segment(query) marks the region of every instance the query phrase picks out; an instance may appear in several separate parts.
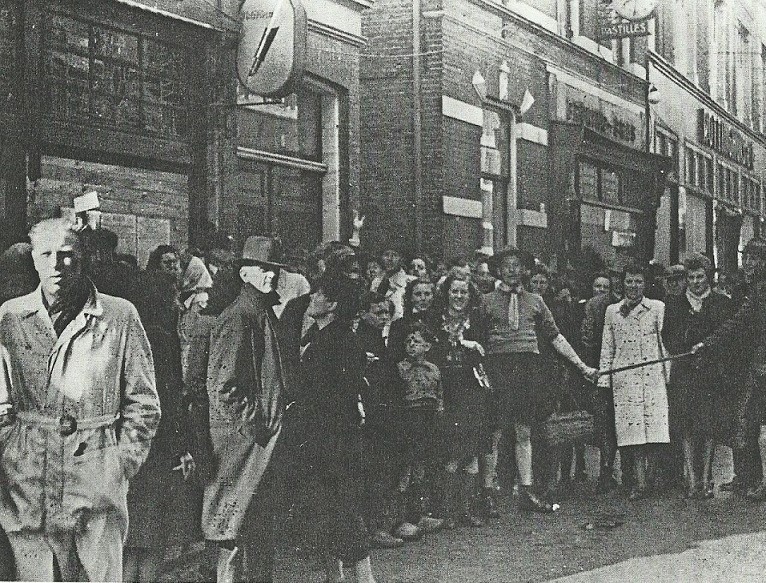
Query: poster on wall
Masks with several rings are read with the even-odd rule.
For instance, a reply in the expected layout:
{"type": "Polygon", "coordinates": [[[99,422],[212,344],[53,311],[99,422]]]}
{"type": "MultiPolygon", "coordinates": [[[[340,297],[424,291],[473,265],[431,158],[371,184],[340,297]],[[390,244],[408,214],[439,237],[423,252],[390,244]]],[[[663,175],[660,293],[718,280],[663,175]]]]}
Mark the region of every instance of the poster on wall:
{"type": "Polygon", "coordinates": [[[147,217],[137,217],[137,255],[139,267],[144,268],[148,260],[149,255],[157,246],[170,244],[170,221],[167,219],[147,217]]]}

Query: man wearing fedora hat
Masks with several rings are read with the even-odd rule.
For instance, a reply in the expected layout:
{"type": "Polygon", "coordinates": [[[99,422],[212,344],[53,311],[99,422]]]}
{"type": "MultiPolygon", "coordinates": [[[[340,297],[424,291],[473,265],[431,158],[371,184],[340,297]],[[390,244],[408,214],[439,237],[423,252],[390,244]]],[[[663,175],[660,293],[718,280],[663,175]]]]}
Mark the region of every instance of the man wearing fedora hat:
{"type": "Polygon", "coordinates": [[[274,489],[273,466],[270,462],[281,428],[285,379],[272,306],[278,301],[274,289],[282,264],[278,262],[278,241],[269,237],[251,236],[246,241],[237,269],[243,285],[240,294],[219,316],[211,332],[207,379],[207,387],[210,405],[210,428],[213,445],[216,473],[205,489],[202,522],[205,538],[219,543],[217,578],[219,583],[237,581],[272,582],[274,546],[272,542],[274,505],[269,502],[274,489]]]}

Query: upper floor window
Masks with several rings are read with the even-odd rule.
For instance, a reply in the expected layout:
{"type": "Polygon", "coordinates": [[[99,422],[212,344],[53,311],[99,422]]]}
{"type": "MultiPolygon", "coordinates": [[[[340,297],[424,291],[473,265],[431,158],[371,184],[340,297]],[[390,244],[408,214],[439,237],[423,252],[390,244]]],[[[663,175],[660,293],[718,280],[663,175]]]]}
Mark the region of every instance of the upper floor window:
{"type": "Polygon", "coordinates": [[[49,114],[61,120],[86,119],[121,129],[131,129],[170,138],[184,138],[186,134],[187,97],[184,85],[186,66],[182,48],[151,37],[68,16],[53,13],[47,18],[44,42],[45,83],[48,97],[45,106],[49,114]]]}
{"type": "Polygon", "coordinates": [[[713,163],[712,156],[692,148],[687,145],[685,152],[685,182],[687,186],[707,193],[712,196],[714,191],[714,184],[713,163]]]}

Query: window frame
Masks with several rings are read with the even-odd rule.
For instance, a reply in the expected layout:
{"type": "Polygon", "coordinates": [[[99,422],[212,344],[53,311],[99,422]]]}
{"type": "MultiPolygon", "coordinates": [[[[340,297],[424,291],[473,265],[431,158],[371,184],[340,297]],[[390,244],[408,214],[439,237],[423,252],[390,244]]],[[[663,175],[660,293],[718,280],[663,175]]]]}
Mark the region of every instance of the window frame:
{"type": "MultiPolygon", "coordinates": [[[[149,43],[156,43],[177,52],[181,58],[175,64],[185,70],[189,68],[188,54],[182,42],[171,37],[162,37],[134,26],[81,14],[76,11],[52,10],[46,14],[42,22],[43,30],[40,52],[42,79],[42,91],[49,105],[52,101],[52,87],[60,80],[52,72],[50,54],[58,48],[52,43],[52,19],[59,17],[75,21],[88,28],[88,46],[80,52],[70,51],[64,53],[84,57],[87,52],[88,66],[87,111],[65,116],[58,115],[56,111],[49,109],[43,112],[45,117],[63,123],[69,123],[73,117],[91,127],[177,142],[187,143],[191,140],[190,115],[193,108],[188,79],[182,72],[173,80],[179,83],[180,105],[147,99],[146,80],[153,77],[147,67],[147,53],[149,43]],[[137,122],[129,123],[100,119],[95,108],[95,99],[98,94],[105,94],[105,89],[97,89],[94,72],[96,60],[134,65],[138,74],[137,111],[137,122]],[[96,27],[119,34],[135,37],[137,42],[137,58],[136,62],[104,55],[99,59],[96,53],[96,27]],[[148,103],[159,104],[161,108],[168,107],[181,117],[177,130],[171,133],[165,130],[155,130],[148,127],[146,113],[148,103]]],[[[67,84],[59,82],[65,94],[67,84]]]]}

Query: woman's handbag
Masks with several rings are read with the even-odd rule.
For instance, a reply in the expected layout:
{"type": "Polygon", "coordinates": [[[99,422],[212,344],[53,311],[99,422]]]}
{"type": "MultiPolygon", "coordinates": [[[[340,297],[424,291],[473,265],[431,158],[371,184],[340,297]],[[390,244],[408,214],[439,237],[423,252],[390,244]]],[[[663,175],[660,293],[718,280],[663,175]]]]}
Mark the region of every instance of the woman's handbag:
{"type": "Polygon", "coordinates": [[[587,411],[581,408],[571,391],[568,391],[578,410],[567,412],[553,412],[543,423],[541,429],[542,438],[549,448],[553,448],[580,443],[588,442],[594,435],[595,431],[594,416],[587,411]]]}

